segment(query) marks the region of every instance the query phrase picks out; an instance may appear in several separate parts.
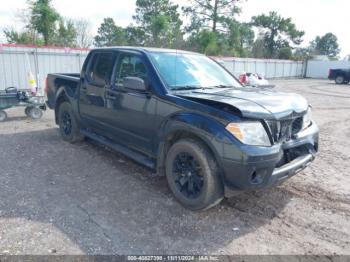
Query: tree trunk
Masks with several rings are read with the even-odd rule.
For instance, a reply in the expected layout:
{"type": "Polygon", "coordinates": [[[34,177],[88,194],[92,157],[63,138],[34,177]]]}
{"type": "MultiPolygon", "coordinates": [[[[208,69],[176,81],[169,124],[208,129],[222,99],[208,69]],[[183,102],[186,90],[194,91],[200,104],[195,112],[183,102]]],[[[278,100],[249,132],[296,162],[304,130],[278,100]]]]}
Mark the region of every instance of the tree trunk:
{"type": "Polygon", "coordinates": [[[215,32],[217,31],[217,27],[218,11],[218,1],[220,0],[215,0],[213,14],[213,19],[212,32],[216,33],[215,32]]]}
{"type": "Polygon", "coordinates": [[[44,43],[46,46],[49,45],[49,31],[48,30],[44,30],[44,32],[42,32],[44,40],[44,43]]]}

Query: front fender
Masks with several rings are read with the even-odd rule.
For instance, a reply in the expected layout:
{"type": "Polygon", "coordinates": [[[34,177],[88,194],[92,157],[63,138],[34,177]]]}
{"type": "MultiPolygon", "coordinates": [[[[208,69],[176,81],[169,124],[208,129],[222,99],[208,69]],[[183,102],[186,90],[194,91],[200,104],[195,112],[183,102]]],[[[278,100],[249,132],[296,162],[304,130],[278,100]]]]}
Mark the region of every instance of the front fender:
{"type": "Polygon", "coordinates": [[[221,158],[223,154],[223,148],[224,142],[229,142],[229,138],[227,136],[227,132],[224,124],[215,119],[211,118],[207,116],[196,113],[180,113],[170,117],[164,121],[161,127],[161,131],[159,139],[160,143],[158,149],[158,164],[159,168],[162,168],[167,148],[164,148],[168,137],[172,137],[173,134],[177,134],[182,132],[187,134],[189,133],[203,141],[209,148],[213,153],[215,158],[221,167],[221,158]]]}
{"type": "Polygon", "coordinates": [[[178,113],[180,114],[173,115],[163,123],[162,133],[164,138],[170,133],[180,130],[183,130],[189,132],[194,132],[198,135],[202,137],[210,140],[217,136],[219,138],[224,136],[225,132],[225,128],[224,124],[215,119],[196,113],[178,113]]]}

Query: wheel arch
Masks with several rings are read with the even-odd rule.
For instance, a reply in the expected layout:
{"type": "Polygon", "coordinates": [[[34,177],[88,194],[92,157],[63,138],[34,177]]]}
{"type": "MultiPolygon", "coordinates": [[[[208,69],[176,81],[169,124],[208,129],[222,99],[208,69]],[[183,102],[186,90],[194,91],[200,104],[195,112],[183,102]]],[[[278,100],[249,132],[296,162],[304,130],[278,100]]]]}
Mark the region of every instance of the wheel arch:
{"type": "Polygon", "coordinates": [[[59,87],[57,93],[55,101],[55,121],[57,125],[58,123],[58,112],[60,105],[64,102],[70,102],[70,101],[66,92],[64,86],[60,86],[62,87],[59,87]]]}
{"type": "Polygon", "coordinates": [[[345,73],[341,72],[337,72],[339,73],[336,73],[334,78],[337,83],[337,79],[338,77],[342,77],[343,79],[343,83],[347,81],[347,79],[345,73]]]}
{"type": "Polygon", "coordinates": [[[217,163],[220,171],[220,178],[223,179],[222,172],[221,153],[222,147],[221,142],[217,139],[222,133],[225,126],[216,120],[209,117],[197,114],[190,114],[186,113],[173,116],[164,122],[161,129],[162,130],[158,147],[157,172],[161,175],[165,175],[165,166],[166,154],[172,145],[176,142],[182,139],[192,139],[202,144],[210,152],[217,163]]]}

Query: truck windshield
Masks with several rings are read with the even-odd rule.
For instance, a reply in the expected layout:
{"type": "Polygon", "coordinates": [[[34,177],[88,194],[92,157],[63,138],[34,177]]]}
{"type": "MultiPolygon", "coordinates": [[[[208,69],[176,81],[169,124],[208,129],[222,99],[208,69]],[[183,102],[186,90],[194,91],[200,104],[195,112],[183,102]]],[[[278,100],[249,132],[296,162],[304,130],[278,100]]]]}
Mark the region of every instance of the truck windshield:
{"type": "Polygon", "coordinates": [[[218,64],[206,56],[198,54],[179,53],[173,52],[151,52],[151,57],[161,76],[171,90],[185,90],[190,89],[213,88],[219,88],[242,87],[238,81],[218,64]]]}

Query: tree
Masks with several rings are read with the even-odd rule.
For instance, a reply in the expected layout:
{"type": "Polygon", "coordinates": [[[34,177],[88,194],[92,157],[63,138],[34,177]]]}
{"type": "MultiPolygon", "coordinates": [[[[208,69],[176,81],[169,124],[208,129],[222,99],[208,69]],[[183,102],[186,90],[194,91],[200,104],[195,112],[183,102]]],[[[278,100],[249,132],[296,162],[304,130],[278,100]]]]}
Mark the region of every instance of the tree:
{"type": "Polygon", "coordinates": [[[251,24],[246,23],[242,23],[239,25],[240,39],[240,44],[241,48],[246,48],[251,47],[254,42],[255,34],[250,25],[251,24]]]}
{"type": "Polygon", "coordinates": [[[224,27],[227,19],[231,19],[236,14],[240,12],[240,8],[236,5],[241,1],[239,0],[190,0],[190,5],[186,7],[183,7],[184,14],[192,19],[191,20],[190,24],[186,29],[187,32],[193,32],[197,33],[204,28],[209,29],[213,32],[217,32],[224,27]]]}
{"type": "Polygon", "coordinates": [[[309,48],[311,47],[308,47],[304,48],[296,48],[293,54],[293,59],[298,60],[306,60],[311,58],[312,57],[311,52],[313,51],[309,48]]]}
{"type": "Polygon", "coordinates": [[[249,24],[245,23],[241,23],[233,19],[232,20],[228,20],[227,24],[228,32],[218,33],[219,37],[219,41],[221,45],[220,49],[223,50],[225,54],[230,55],[242,57],[247,57],[251,53],[252,45],[254,42],[255,35],[249,24]],[[227,41],[227,47],[223,43],[222,45],[223,41],[227,41]],[[228,53],[224,51],[226,50],[227,49],[228,53]]]}
{"type": "Polygon", "coordinates": [[[198,51],[211,50],[211,53],[217,53],[222,55],[237,56],[248,56],[251,51],[251,46],[254,40],[254,32],[249,24],[239,22],[233,17],[237,14],[241,12],[241,10],[238,5],[242,0],[192,0],[188,2],[192,5],[183,8],[184,14],[190,18],[190,24],[184,29],[191,35],[190,39],[203,38],[208,41],[200,41],[198,51]],[[207,43],[210,43],[210,49],[208,49],[207,43]],[[210,31],[213,34],[209,34],[210,31]]]}
{"type": "Polygon", "coordinates": [[[91,31],[91,25],[89,21],[90,20],[84,19],[77,19],[79,20],[75,20],[74,24],[76,31],[76,43],[78,47],[83,48],[89,48],[93,43],[93,39],[91,31]]]}
{"type": "Polygon", "coordinates": [[[220,51],[218,44],[217,34],[214,33],[207,29],[204,29],[197,34],[192,34],[188,40],[187,45],[188,49],[209,55],[218,55],[220,51]]]}
{"type": "Polygon", "coordinates": [[[38,33],[42,34],[44,40],[44,44],[46,45],[50,44],[52,39],[55,35],[56,25],[60,17],[56,10],[51,6],[51,0],[38,0],[34,1],[29,1],[30,9],[30,24],[27,26],[37,31],[38,33]]]}
{"type": "Polygon", "coordinates": [[[264,58],[266,57],[265,48],[265,43],[264,38],[260,36],[254,43],[252,47],[252,57],[257,58],[264,58]]]}
{"type": "Polygon", "coordinates": [[[141,29],[145,32],[146,44],[151,45],[158,47],[172,47],[176,46],[177,42],[182,40],[183,34],[181,30],[182,21],[180,19],[180,15],[177,10],[179,5],[174,5],[171,1],[167,0],[136,0],[136,13],[133,17],[136,22],[139,26],[139,30],[141,29]]]}
{"type": "Polygon", "coordinates": [[[3,29],[3,33],[8,43],[22,44],[41,45],[43,44],[43,40],[41,36],[34,29],[29,27],[30,23],[30,18],[31,14],[29,8],[25,8],[27,9],[19,9],[15,14],[15,19],[16,21],[25,26],[20,30],[18,30],[18,31],[13,28],[7,28],[3,29]]]}
{"type": "Polygon", "coordinates": [[[332,33],[328,33],[323,36],[322,37],[318,36],[311,42],[310,47],[312,51],[313,49],[313,54],[318,55],[324,55],[328,56],[332,58],[336,57],[340,52],[340,50],[337,37],[333,34],[332,33]]]}
{"type": "Polygon", "coordinates": [[[279,56],[280,49],[285,48],[291,47],[293,45],[300,45],[305,32],[297,30],[295,25],[290,18],[283,18],[275,12],[270,12],[269,15],[264,15],[266,14],[252,17],[252,25],[257,26],[262,32],[264,41],[265,55],[270,58],[275,58],[279,56]]]}
{"type": "Polygon", "coordinates": [[[77,41],[76,43],[77,37],[77,31],[75,27],[74,23],[72,20],[68,20],[60,19],[60,20],[57,32],[55,33],[55,37],[53,41],[53,44],[60,46],[69,47],[76,47],[77,45],[77,41]]]}
{"type": "Polygon", "coordinates": [[[131,46],[144,46],[145,44],[145,40],[146,34],[144,30],[140,27],[130,25],[124,29],[125,36],[127,44],[131,46]]]}
{"type": "Polygon", "coordinates": [[[105,18],[103,22],[100,26],[98,30],[98,34],[95,38],[95,45],[99,47],[108,46],[126,45],[125,44],[126,42],[124,33],[124,29],[116,25],[113,19],[111,18],[105,18]]]}
{"type": "Polygon", "coordinates": [[[284,47],[283,46],[280,50],[279,48],[278,58],[281,59],[291,59],[293,55],[292,53],[292,49],[288,46],[284,47]]]}
{"type": "Polygon", "coordinates": [[[6,36],[8,42],[22,44],[32,44],[39,45],[50,44],[69,47],[75,47],[77,46],[86,48],[92,45],[93,39],[91,35],[91,26],[88,20],[82,19],[78,20],[66,19],[62,18],[51,5],[51,0],[38,0],[34,1],[28,1],[28,7],[18,11],[17,16],[19,19],[25,26],[24,30],[16,31],[13,29],[8,29],[4,30],[5,38],[6,36]]]}
{"type": "Polygon", "coordinates": [[[12,29],[4,29],[3,32],[5,36],[8,43],[21,44],[40,45],[44,44],[42,40],[37,38],[34,32],[27,30],[18,32],[11,28],[12,29]]]}

